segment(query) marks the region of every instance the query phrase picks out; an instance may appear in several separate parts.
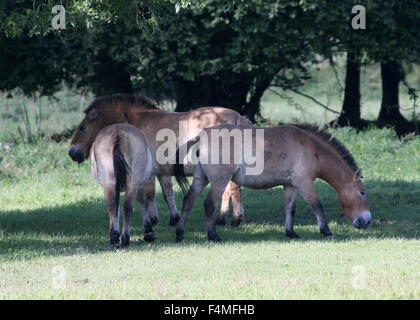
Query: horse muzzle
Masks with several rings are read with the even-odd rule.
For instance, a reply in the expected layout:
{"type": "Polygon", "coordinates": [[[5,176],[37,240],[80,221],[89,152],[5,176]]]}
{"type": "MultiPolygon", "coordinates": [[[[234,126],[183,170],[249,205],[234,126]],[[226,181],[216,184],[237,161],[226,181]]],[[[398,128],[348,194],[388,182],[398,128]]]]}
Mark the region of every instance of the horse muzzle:
{"type": "Polygon", "coordinates": [[[81,163],[85,160],[85,158],[84,154],[80,148],[76,146],[71,146],[68,151],[68,153],[71,159],[76,162],[81,163]]]}
{"type": "Polygon", "coordinates": [[[352,225],[357,228],[360,229],[367,229],[371,221],[371,213],[368,211],[361,211],[353,221],[352,225]]]}

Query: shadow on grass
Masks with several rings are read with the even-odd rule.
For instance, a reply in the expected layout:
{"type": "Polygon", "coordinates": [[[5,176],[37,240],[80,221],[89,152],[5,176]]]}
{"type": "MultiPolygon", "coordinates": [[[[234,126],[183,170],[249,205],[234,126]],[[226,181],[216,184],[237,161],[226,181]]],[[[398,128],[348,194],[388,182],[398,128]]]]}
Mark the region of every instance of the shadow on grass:
{"type": "MultiPolygon", "coordinates": [[[[0,211],[0,253],[4,254],[3,259],[28,259],[43,255],[72,255],[80,252],[97,253],[108,251],[108,220],[103,199],[81,201],[67,206],[23,211],[0,211]]],[[[317,183],[317,193],[327,213],[327,218],[336,241],[346,241],[358,239],[373,239],[394,238],[417,239],[420,228],[420,211],[419,207],[420,182],[370,180],[365,183],[373,218],[373,222],[367,231],[361,231],[354,228],[347,221],[341,212],[335,191],[324,183],[317,183]]],[[[246,222],[238,228],[227,226],[217,228],[225,243],[242,243],[271,241],[286,242],[295,241],[303,243],[307,241],[324,241],[323,236],[319,234],[313,214],[301,198],[298,199],[294,230],[302,237],[298,240],[291,240],[286,237],[283,230],[282,195],[281,187],[267,190],[243,190],[243,198],[245,206],[246,222]]],[[[160,220],[155,229],[159,238],[152,244],[147,244],[141,240],[143,231],[138,207],[136,207],[132,223],[132,244],[129,250],[141,251],[192,245],[205,247],[211,245],[206,240],[204,216],[202,212],[202,204],[207,191],[204,191],[191,213],[185,236],[184,244],[174,243],[174,228],[168,226],[168,216],[166,206],[162,199],[161,193],[157,195],[160,220]]],[[[177,191],[177,204],[182,203],[182,195],[177,191]]]]}

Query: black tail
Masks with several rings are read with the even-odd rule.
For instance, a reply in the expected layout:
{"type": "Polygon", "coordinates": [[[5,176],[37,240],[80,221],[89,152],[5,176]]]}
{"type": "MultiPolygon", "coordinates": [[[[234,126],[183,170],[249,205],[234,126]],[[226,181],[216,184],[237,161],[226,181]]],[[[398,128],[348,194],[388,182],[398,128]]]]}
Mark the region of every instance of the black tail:
{"type": "Polygon", "coordinates": [[[185,195],[189,189],[190,185],[184,171],[184,164],[180,162],[179,155],[179,149],[177,149],[176,154],[176,162],[174,166],[174,175],[177,182],[184,194],[185,195]]]}
{"type": "MultiPolygon", "coordinates": [[[[185,195],[188,191],[191,185],[190,184],[185,174],[184,169],[183,159],[180,159],[179,154],[179,147],[176,152],[176,162],[174,166],[174,175],[177,182],[184,194],[185,195]]],[[[187,142],[187,153],[192,146],[200,140],[200,137],[198,137],[194,140],[191,140],[187,142]]],[[[197,152],[196,156],[199,157],[199,151],[197,148],[197,152]]]]}
{"type": "Polygon", "coordinates": [[[126,187],[128,171],[128,166],[123,154],[122,153],[120,147],[120,140],[119,136],[117,136],[114,147],[113,154],[113,159],[114,173],[116,178],[116,182],[115,189],[117,197],[117,203],[118,201],[120,192],[126,187]]]}

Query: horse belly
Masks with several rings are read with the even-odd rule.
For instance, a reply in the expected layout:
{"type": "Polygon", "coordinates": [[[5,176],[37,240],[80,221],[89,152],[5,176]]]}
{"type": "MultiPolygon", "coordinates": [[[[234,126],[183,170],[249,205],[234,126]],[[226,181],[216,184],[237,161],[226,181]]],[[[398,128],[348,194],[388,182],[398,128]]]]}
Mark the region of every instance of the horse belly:
{"type": "Polygon", "coordinates": [[[258,175],[252,175],[246,174],[246,169],[242,167],[233,175],[232,180],[239,185],[247,188],[256,189],[265,189],[270,188],[281,185],[291,185],[291,179],[292,181],[291,175],[286,174],[284,171],[279,174],[274,174],[271,172],[264,171],[258,175]]]}

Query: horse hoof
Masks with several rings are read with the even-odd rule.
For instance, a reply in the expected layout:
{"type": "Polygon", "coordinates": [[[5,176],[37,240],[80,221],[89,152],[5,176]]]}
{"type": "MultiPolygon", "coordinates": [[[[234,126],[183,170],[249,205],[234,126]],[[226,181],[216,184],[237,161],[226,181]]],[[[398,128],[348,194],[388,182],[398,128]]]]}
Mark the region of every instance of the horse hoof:
{"type": "Polygon", "coordinates": [[[121,237],[121,246],[119,247],[124,248],[125,248],[129,246],[130,242],[130,237],[128,235],[124,235],[124,233],[121,237]]]}
{"type": "Polygon", "coordinates": [[[178,227],[176,230],[176,240],[174,241],[178,242],[182,242],[184,238],[184,230],[178,227]]]}
{"type": "Polygon", "coordinates": [[[334,238],[335,237],[331,234],[332,235],[327,235],[326,234],[325,239],[329,240],[333,240],[334,238]]]}
{"type": "Polygon", "coordinates": [[[216,224],[220,226],[225,226],[226,224],[226,217],[218,217],[216,220],[216,224]]]}
{"type": "Polygon", "coordinates": [[[155,226],[158,222],[158,217],[154,216],[151,216],[150,219],[152,226],[155,226]]]}
{"type": "Polygon", "coordinates": [[[122,244],[118,247],[122,249],[125,248],[126,248],[130,245],[130,241],[124,243],[120,243],[122,244]]]}
{"type": "Polygon", "coordinates": [[[239,219],[234,219],[231,221],[231,225],[232,227],[236,227],[240,226],[240,225],[243,221],[243,219],[241,218],[237,218],[239,219]]]}
{"type": "Polygon", "coordinates": [[[179,214],[177,215],[171,216],[170,218],[169,225],[172,226],[176,226],[178,223],[180,219],[180,215],[179,214]]]}
{"type": "Polygon", "coordinates": [[[145,242],[149,242],[150,243],[154,241],[155,241],[156,237],[156,233],[154,232],[147,232],[149,233],[145,233],[144,238],[143,238],[145,242]]]}
{"type": "Polygon", "coordinates": [[[298,239],[301,237],[298,234],[293,231],[286,231],[286,236],[292,239],[298,239]]]}
{"type": "Polygon", "coordinates": [[[208,233],[208,240],[210,241],[217,242],[221,242],[223,241],[221,237],[216,233],[208,233]]]}
{"type": "Polygon", "coordinates": [[[121,247],[120,243],[110,243],[108,247],[113,250],[118,249],[121,247]]]}

